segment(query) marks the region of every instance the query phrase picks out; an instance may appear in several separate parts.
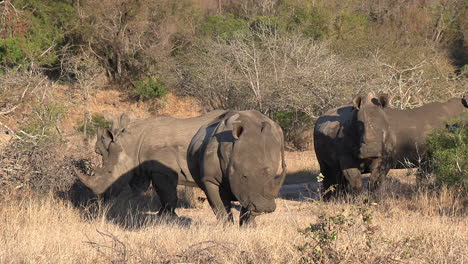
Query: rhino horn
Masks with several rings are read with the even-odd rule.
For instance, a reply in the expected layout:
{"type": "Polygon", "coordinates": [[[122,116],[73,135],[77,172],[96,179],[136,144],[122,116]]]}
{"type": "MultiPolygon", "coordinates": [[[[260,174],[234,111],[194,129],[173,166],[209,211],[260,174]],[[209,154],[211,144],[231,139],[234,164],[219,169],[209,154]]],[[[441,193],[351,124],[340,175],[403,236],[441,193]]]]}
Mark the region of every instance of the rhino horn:
{"type": "Polygon", "coordinates": [[[77,176],[83,184],[93,191],[96,195],[100,195],[104,193],[115,181],[115,180],[109,177],[105,177],[97,170],[95,171],[95,175],[92,177],[87,176],[80,172],[75,168],[73,168],[74,171],[77,176]]]}

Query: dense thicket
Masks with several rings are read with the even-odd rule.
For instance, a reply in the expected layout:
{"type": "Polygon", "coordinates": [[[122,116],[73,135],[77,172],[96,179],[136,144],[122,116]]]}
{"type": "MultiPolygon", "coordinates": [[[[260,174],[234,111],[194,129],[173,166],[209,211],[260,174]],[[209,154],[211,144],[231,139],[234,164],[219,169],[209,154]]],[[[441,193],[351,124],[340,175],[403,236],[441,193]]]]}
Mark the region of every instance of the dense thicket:
{"type": "Polygon", "coordinates": [[[148,99],[166,94],[168,90],[198,98],[206,108],[254,108],[266,113],[282,117],[284,126],[293,127],[316,117],[325,110],[349,100],[355,94],[368,89],[388,92],[395,107],[406,108],[467,91],[468,54],[466,41],[468,37],[468,2],[461,0],[402,1],[396,0],[372,1],[312,1],[290,0],[232,1],[106,0],[100,1],[78,0],[5,0],[0,3],[0,65],[3,72],[41,70],[56,78],[85,85],[101,74],[106,74],[109,83],[117,84],[139,99],[148,99]]]}

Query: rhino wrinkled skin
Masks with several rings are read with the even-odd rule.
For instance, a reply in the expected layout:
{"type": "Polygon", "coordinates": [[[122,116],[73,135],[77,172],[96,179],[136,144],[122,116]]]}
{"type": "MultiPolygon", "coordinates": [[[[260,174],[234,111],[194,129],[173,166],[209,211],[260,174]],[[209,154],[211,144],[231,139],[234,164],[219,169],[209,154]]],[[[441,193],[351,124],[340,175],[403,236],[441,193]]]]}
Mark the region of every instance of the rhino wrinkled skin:
{"type": "Polygon", "coordinates": [[[446,120],[466,113],[468,109],[466,98],[454,98],[442,103],[438,102],[430,103],[420,107],[408,110],[393,109],[389,107],[388,99],[386,95],[375,96],[372,92],[364,96],[355,98],[352,104],[342,106],[328,111],[317,120],[314,130],[315,151],[320,167],[321,172],[324,176],[323,186],[325,190],[333,185],[337,185],[340,191],[349,187],[353,190],[358,192],[362,190],[362,184],[361,173],[371,173],[369,183],[370,190],[375,189],[391,168],[400,168],[417,165],[425,155],[426,151],[425,141],[427,134],[435,129],[445,128],[446,120]]]}
{"type": "Polygon", "coordinates": [[[164,116],[154,117],[132,121],[125,114],[121,116],[119,122],[113,124],[112,128],[99,131],[95,151],[103,156],[103,167],[95,170],[95,175],[90,177],[77,173],[80,180],[96,194],[100,195],[109,190],[114,194],[119,193],[122,188],[128,184],[135,190],[144,189],[152,182],[153,186],[161,200],[162,208],[159,212],[160,214],[167,213],[174,215],[177,202],[177,195],[176,188],[178,184],[189,186],[197,186],[193,179],[187,166],[187,150],[191,140],[201,126],[211,121],[226,111],[219,110],[210,112],[200,117],[182,119],[164,116]]]}
{"type": "Polygon", "coordinates": [[[201,127],[190,143],[187,160],[190,171],[197,184],[203,189],[217,218],[223,221],[233,221],[233,216],[231,210],[231,201],[239,201],[242,206],[240,216],[240,226],[247,223],[254,224],[255,216],[262,213],[273,212],[276,207],[274,198],[278,193],[285,178],[286,166],[284,156],[284,141],[282,129],[273,121],[257,111],[251,110],[247,111],[230,111],[208,124],[201,127]]]}

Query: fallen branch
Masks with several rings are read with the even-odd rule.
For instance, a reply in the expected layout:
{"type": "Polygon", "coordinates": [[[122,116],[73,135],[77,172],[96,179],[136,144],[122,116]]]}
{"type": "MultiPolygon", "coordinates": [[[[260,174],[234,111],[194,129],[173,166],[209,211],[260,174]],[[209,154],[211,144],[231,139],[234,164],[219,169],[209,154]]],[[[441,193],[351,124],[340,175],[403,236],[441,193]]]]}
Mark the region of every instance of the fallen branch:
{"type": "Polygon", "coordinates": [[[5,115],[10,113],[14,111],[20,104],[19,104],[15,106],[9,109],[10,110],[2,111],[1,110],[0,115],[5,115]]]}

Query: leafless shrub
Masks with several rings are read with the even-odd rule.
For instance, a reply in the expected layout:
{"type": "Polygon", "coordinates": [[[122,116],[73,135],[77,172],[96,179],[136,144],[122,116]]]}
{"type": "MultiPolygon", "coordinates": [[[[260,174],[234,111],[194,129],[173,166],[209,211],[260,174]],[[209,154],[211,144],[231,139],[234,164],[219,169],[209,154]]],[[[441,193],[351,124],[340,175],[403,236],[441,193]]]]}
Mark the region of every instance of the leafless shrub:
{"type": "Polygon", "coordinates": [[[74,175],[74,170],[76,161],[73,157],[64,155],[64,148],[56,142],[48,140],[33,141],[23,140],[15,140],[0,153],[0,162],[3,172],[0,181],[1,188],[21,188],[25,187],[45,193],[51,190],[63,192],[68,191],[72,185],[76,180],[76,175],[74,175]]]}
{"type": "Polygon", "coordinates": [[[78,8],[79,18],[81,25],[79,29],[84,42],[84,46],[98,59],[111,81],[130,82],[142,75],[151,75],[162,69],[170,58],[169,54],[176,44],[171,39],[177,30],[180,40],[185,34],[189,35],[194,33],[197,16],[192,16],[192,10],[188,1],[179,1],[175,3],[171,1],[150,1],[120,0],[116,1],[106,0],[104,1],[88,1],[78,8]]]}
{"type": "Polygon", "coordinates": [[[182,77],[182,92],[197,98],[210,108],[228,108],[241,109],[254,108],[265,113],[276,110],[299,110],[314,118],[331,107],[349,100],[357,89],[362,89],[361,84],[367,78],[359,62],[346,63],[328,49],[326,43],[319,43],[296,34],[281,34],[266,27],[249,36],[227,43],[207,40],[200,44],[199,52],[192,57],[187,58],[186,69],[185,73],[182,77]]]}

